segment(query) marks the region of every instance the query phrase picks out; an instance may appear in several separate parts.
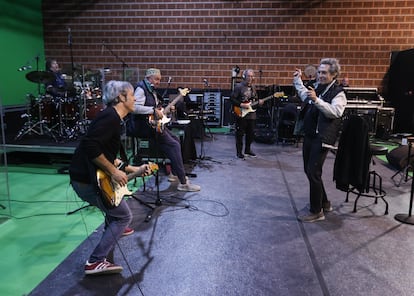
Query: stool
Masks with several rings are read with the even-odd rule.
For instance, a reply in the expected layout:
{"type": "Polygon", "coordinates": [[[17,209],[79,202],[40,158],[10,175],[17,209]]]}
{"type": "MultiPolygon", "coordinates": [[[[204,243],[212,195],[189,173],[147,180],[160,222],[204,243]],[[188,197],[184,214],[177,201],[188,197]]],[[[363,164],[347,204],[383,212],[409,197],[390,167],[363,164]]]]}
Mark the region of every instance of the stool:
{"type": "MultiPolygon", "coordinates": [[[[402,223],[413,225],[414,225],[414,218],[412,215],[412,211],[414,195],[414,178],[412,178],[411,183],[410,197],[409,208],[408,214],[406,214],[400,213],[395,215],[394,218],[398,221],[402,223]]],[[[410,164],[411,149],[411,145],[414,141],[414,137],[409,137],[408,136],[407,141],[409,145],[408,152],[407,169],[406,173],[408,177],[408,167],[413,165],[410,164]]]]}
{"type": "Polygon", "coordinates": [[[412,169],[412,157],[413,157],[411,152],[412,150],[412,145],[414,142],[414,138],[412,135],[402,139],[402,144],[401,148],[408,145],[407,154],[406,162],[403,162],[404,159],[401,160],[401,168],[390,178],[396,183],[394,184],[398,187],[400,186],[402,181],[404,180],[404,182],[408,182],[409,176],[409,170],[412,169]],[[398,175],[402,176],[401,177],[398,183],[393,179],[398,175]]]}
{"type": "Polygon", "coordinates": [[[160,163],[165,163],[169,161],[163,152],[159,151],[159,146],[158,148],[155,139],[149,138],[145,138],[131,137],[132,143],[132,156],[134,164],[141,164],[144,160],[149,161],[160,163]]]}
{"type": "MultiPolygon", "coordinates": [[[[364,193],[365,192],[356,191],[354,187],[347,191],[346,202],[348,202],[349,193],[353,193],[357,195],[357,197],[354,202],[353,212],[357,212],[357,203],[358,199],[362,196],[368,197],[375,198],[375,204],[377,204],[378,198],[382,199],[386,205],[385,213],[383,214],[387,215],[389,206],[387,201],[385,199],[386,193],[382,187],[382,177],[374,170],[370,170],[368,174],[368,188],[368,192],[364,193]],[[374,191],[371,194],[369,191],[370,190],[374,191]]],[[[381,146],[374,145],[370,144],[370,148],[371,158],[372,164],[375,165],[375,160],[374,162],[373,156],[386,155],[388,151],[388,148],[381,146]]]]}

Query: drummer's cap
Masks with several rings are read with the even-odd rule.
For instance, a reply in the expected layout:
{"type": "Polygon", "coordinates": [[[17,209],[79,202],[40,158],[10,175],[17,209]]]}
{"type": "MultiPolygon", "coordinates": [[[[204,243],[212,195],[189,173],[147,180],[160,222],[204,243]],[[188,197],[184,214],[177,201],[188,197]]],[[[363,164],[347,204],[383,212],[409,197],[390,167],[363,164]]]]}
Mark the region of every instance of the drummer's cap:
{"type": "Polygon", "coordinates": [[[154,68],[150,68],[146,70],[146,72],[145,77],[149,77],[155,75],[161,75],[161,73],[159,69],[154,68]]]}

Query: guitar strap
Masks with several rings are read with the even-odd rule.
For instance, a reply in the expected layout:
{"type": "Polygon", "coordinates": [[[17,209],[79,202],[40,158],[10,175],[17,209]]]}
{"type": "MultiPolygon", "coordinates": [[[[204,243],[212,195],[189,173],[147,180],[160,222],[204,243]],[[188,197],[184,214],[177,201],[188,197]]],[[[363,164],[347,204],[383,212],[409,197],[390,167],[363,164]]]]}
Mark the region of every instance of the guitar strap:
{"type": "Polygon", "coordinates": [[[126,167],[128,164],[128,158],[124,147],[121,141],[120,146],[120,157],[122,161],[125,165],[126,167]]]}

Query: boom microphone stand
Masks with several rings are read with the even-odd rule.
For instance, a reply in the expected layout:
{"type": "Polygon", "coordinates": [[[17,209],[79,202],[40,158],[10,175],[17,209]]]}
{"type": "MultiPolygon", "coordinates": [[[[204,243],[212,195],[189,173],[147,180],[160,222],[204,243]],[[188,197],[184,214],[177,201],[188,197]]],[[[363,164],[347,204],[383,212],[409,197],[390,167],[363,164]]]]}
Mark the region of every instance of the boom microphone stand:
{"type": "Polygon", "coordinates": [[[106,45],[105,41],[102,41],[102,49],[106,49],[118,60],[122,63],[123,75],[123,80],[126,81],[126,68],[128,68],[128,66],[123,59],[122,59],[115,53],[112,50],[108,45],[106,45]]]}

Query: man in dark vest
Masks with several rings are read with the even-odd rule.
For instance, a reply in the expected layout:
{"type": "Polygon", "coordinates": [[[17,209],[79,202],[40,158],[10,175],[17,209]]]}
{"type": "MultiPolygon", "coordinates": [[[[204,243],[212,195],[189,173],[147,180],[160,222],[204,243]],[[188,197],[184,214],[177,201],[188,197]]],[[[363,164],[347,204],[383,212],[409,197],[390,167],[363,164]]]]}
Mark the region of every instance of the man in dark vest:
{"type": "Polygon", "coordinates": [[[162,123],[164,116],[163,109],[161,105],[162,100],[156,91],[160,84],[161,80],[161,73],[159,69],[151,68],[146,71],[145,78],[137,84],[134,95],[135,96],[134,129],[133,134],[140,138],[155,138],[160,152],[163,152],[171,162],[172,174],[169,178],[170,182],[179,181],[177,188],[180,191],[200,191],[200,186],[190,183],[186,175],[182,156],[180,140],[167,128],[163,128],[162,123]]]}
{"type": "Polygon", "coordinates": [[[300,98],[305,104],[302,112],[304,112],[304,132],[303,155],[304,169],[310,185],[310,204],[309,213],[298,217],[301,222],[311,222],[325,220],[324,211],[332,211],[331,204],[327,197],[322,179],[322,168],[330,147],[333,147],[337,139],[342,116],[344,112],[347,101],[346,96],[341,86],[338,84],[337,79],[340,73],[340,66],[337,60],[332,58],[326,58],[321,60],[318,68],[316,84],[306,87],[303,83],[301,77],[302,73],[300,69],[295,70],[293,84],[300,98]]]}

